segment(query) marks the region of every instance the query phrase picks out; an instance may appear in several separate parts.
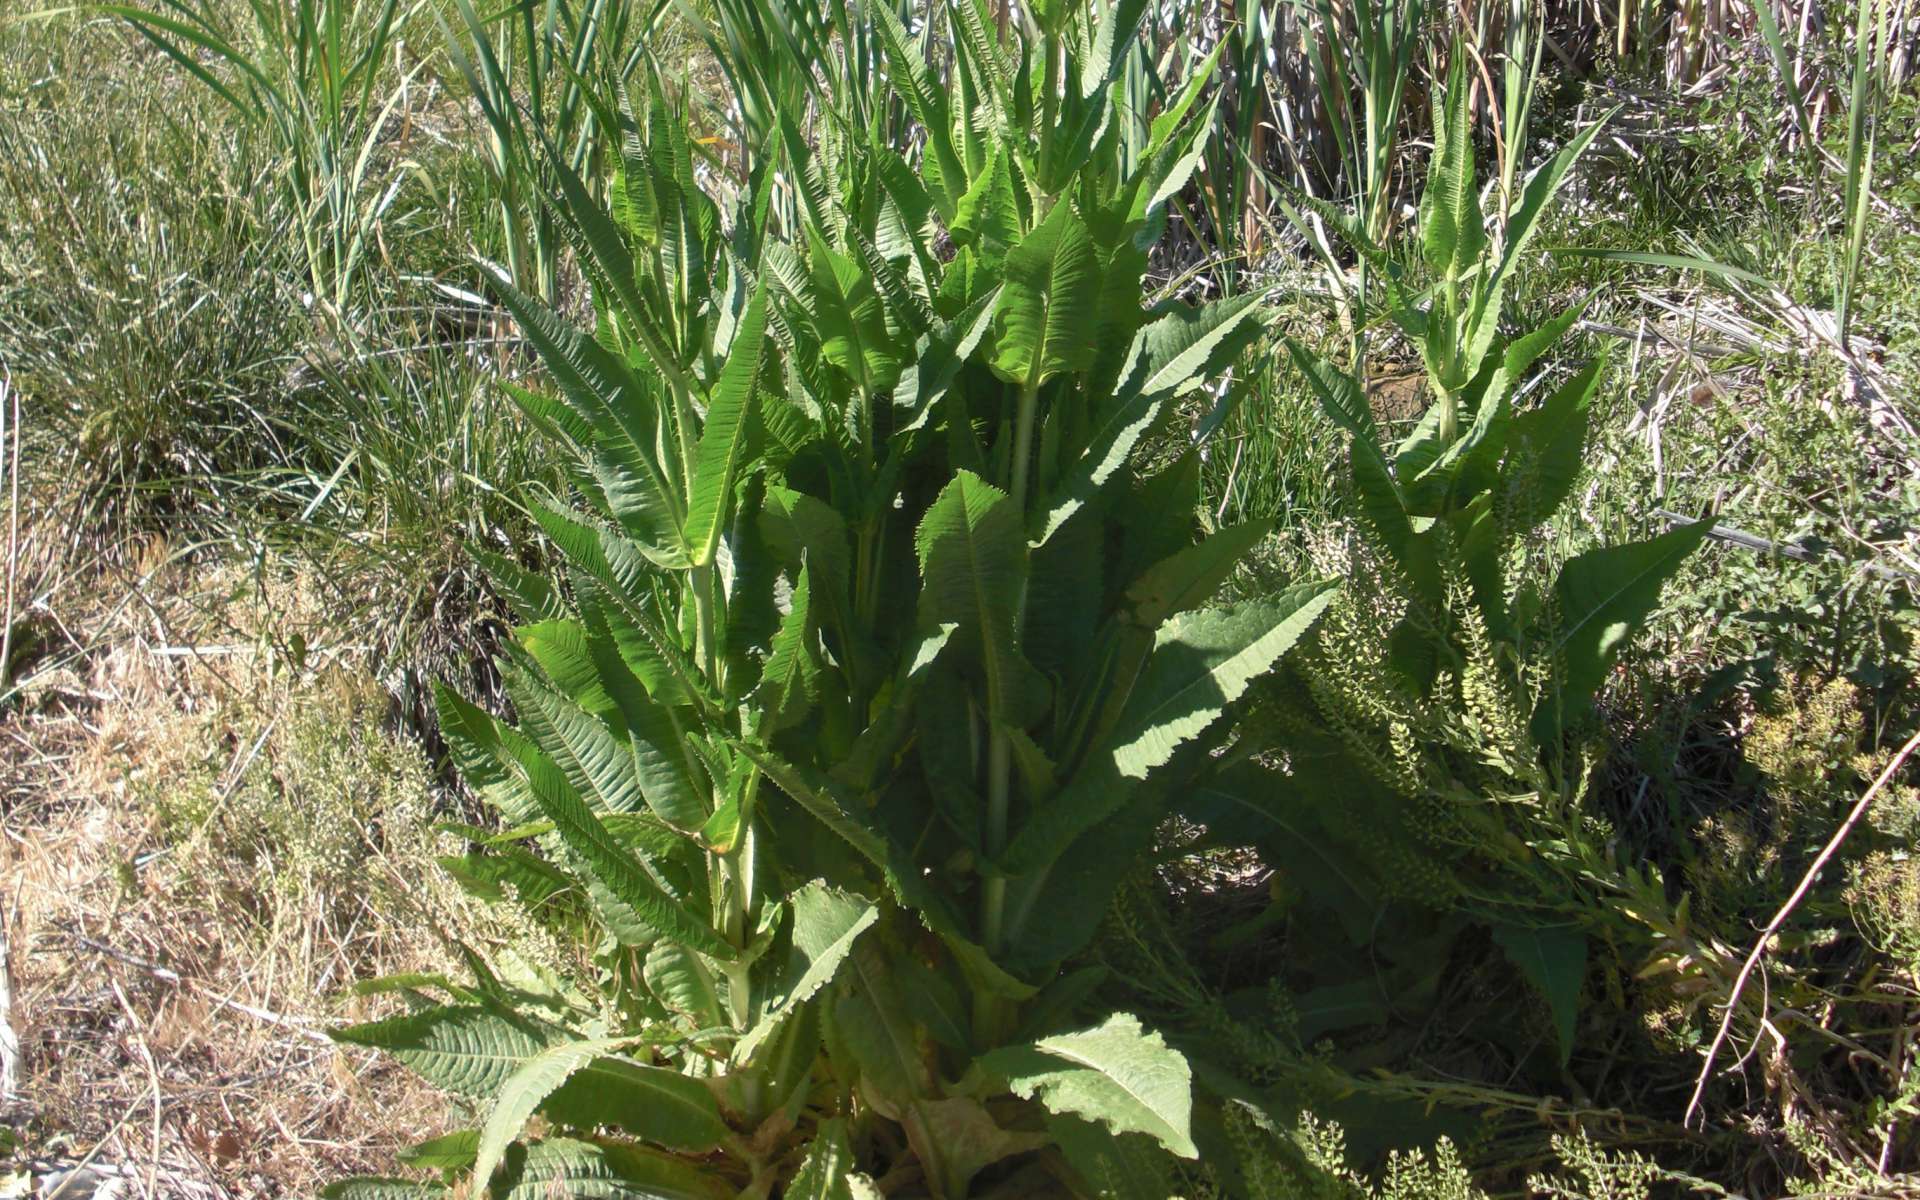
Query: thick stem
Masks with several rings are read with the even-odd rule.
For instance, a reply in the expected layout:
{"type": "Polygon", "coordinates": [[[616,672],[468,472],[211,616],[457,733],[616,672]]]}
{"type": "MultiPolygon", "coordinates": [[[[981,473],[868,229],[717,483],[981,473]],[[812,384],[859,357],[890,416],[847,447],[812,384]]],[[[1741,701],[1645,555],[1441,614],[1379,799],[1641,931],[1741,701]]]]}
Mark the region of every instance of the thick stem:
{"type": "Polygon", "coordinates": [[[716,645],[712,565],[708,563],[693,568],[690,573],[690,586],[695,607],[696,627],[695,659],[717,692],[724,695],[724,686],[716,645]]]}
{"type": "MultiPolygon", "coordinates": [[[[752,872],[753,840],[750,827],[743,831],[738,845],[721,859],[725,896],[722,934],[729,943],[744,950],[750,940],[753,881],[752,872]]],[[[749,963],[732,963],[724,967],[728,981],[729,1007],[736,1028],[743,1030],[749,1026],[752,1013],[752,995],[749,963]]]]}
{"type": "MultiPolygon", "coordinates": [[[[1005,850],[1009,811],[1011,775],[1011,741],[1005,727],[996,720],[991,730],[988,760],[988,806],[984,840],[988,854],[996,858],[1005,850]]],[[[1010,473],[1010,495],[1024,522],[1038,386],[1036,379],[1023,387],[1018,403],[1014,444],[1010,473]]],[[[983,890],[982,927],[985,946],[990,954],[998,954],[1002,947],[1007,881],[998,875],[987,877],[983,890]]],[[[1016,598],[1014,636],[1019,639],[1024,624],[1025,590],[1016,598]]]]}

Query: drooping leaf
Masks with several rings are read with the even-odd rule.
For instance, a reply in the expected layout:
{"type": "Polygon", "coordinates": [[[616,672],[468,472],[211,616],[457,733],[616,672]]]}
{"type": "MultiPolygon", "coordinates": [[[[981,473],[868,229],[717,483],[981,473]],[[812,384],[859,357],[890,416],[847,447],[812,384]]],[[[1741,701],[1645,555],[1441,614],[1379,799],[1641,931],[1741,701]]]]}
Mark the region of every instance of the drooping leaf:
{"type": "Polygon", "coordinates": [[[1133,621],[1146,628],[1155,628],[1168,617],[1205,603],[1238,563],[1265,537],[1272,527],[1270,521],[1251,521],[1219,530],[1205,540],[1158,562],[1126,588],[1126,599],[1132,606],[1133,621]]]}
{"type": "Polygon", "coordinates": [[[335,1030],[330,1033],[335,1041],[385,1050],[434,1085],[459,1095],[482,1099],[494,1096],[524,1061],[545,1050],[556,1038],[556,1032],[528,1019],[512,1018],[492,1009],[468,1005],[441,1006],[335,1030]]]}
{"type": "Polygon", "coordinates": [[[525,1061],[501,1086],[480,1137],[473,1168],[476,1191],[484,1191],[510,1144],[520,1134],[528,1119],[552,1100],[560,1100],[566,1123],[580,1126],[619,1125],[669,1148],[697,1152],[710,1149],[728,1134],[712,1093],[702,1083],[679,1072],[610,1057],[632,1038],[574,1040],[554,1045],[525,1061]],[[571,1099],[562,1099],[563,1089],[572,1091],[571,1099]]]}
{"type": "Polygon", "coordinates": [[[1100,1122],[1116,1133],[1141,1133],[1153,1138],[1177,1155],[1193,1159],[1199,1155],[1191,1137],[1191,1071],[1184,1056],[1168,1046],[1157,1032],[1147,1033],[1132,1015],[1118,1012],[1094,1028],[1040,1039],[1030,1045],[1004,1047],[981,1056],[980,1066],[1005,1080],[1017,1094],[1038,1100],[1050,1110],[1100,1122]]]}
{"type": "Polygon", "coordinates": [[[480,1138],[480,1130],[460,1130],[426,1140],[396,1153],[396,1158],[407,1165],[428,1169],[469,1169],[474,1162],[480,1138]]]}
{"type": "Polygon", "coordinates": [[[588,633],[588,644],[602,683],[613,698],[624,726],[634,779],[648,808],[672,827],[686,832],[697,828],[709,817],[709,802],[703,794],[702,775],[689,750],[685,732],[674,712],[653,698],[630,667],[609,624],[627,622],[623,614],[582,595],[582,608],[588,633]]]}
{"type": "Polygon", "coordinates": [[[1049,1133],[1075,1171],[1091,1185],[1100,1200],[1161,1200],[1179,1194],[1180,1178],[1167,1151],[1151,1137],[1141,1134],[1116,1134],[1099,1123],[1069,1115],[1049,1114],[1046,1124],[1049,1133]]]}
{"type": "Polygon", "coordinates": [[[561,769],[574,791],[604,813],[629,812],[643,803],[628,743],[614,734],[602,720],[585,711],[558,692],[515,673],[510,690],[526,730],[561,769]]]}
{"type": "Polygon", "coordinates": [[[534,795],[564,844],[605,895],[631,911],[657,933],[673,937],[702,952],[723,960],[733,960],[737,951],[661,886],[660,882],[610,832],[570,788],[546,786],[535,780],[534,795]]]}
{"type": "Polygon", "coordinates": [[[628,1143],[580,1141],[551,1137],[526,1146],[524,1154],[510,1152],[492,1194],[499,1200],[551,1200],[558,1194],[577,1200],[731,1200],[736,1190],[705,1168],[680,1158],[628,1143]]]}
{"type": "Polygon", "coordinates": [[[1197,309],[1179,308],[1137,331],[1121,370],[1116,396],[1097,412],[1083,452],[1062,471],[1062,477],[1047,498],[1039,541],[1046,541],[1120,470],[1143,436],[1154,426],[1166,403],[1216,377],[1260,334],[1258,296],[1244,296],[1216,302],[1197,309]]]}
{"type": "Polygon", "coordinates": [[[1333,598],[1334,584],[1315,583],[1296,586],[1280,596],[1223,609],[1180,614],[1169,620],[1156,636],[1154,649],[1113,735],[1113,761],[1123,775],[1144,779],[1148,771],[1166,761],[1174,749],[1210,724],[1311,627],[1333,598]]]}
{"type": "Polygon", "coordinates": [[[439,1200],[447,1194],[444,1188],[404,1179],[389,1177],[360,1176],[337,1180],[325,1186],[320,1193],[322,1200],[439,1200]]]}

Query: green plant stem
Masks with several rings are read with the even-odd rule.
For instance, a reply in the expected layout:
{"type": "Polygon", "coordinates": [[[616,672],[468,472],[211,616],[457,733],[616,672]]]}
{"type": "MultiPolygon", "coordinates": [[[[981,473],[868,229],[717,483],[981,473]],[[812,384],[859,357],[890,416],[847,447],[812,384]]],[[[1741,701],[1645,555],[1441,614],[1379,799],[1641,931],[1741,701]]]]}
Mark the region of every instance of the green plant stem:
{"type": "Polygon", "coordinates": [[[711,562],[691,569],[690,588],[695,609],[696,659],[717,692],[724,695],[724,682],[716,646],[714,603],[712,592],[713,573],[711,562]]]}
{"type": "MultiPolygon", "coordinates": [[[[987,853],[997,858],[1005,849],[1009,814],[1011,774],[1011,735],[992,712],[992,697],[988,704],[992,721],[988,760],[988,806],[985,833],[987,853]]],[[[1027,496],[1034,422],[1039,382],[1034,378],[1023,387],[1017,405],[1014,448],[1010,468],[1010,492],[1016,509],[1024,514],[1027,496]]],[[[1002,948],[1006,898],[1006,878],[994,874],[986,879],[983,891],[982,926],[984,943],[990,954],[998,954],[1002,948]]],[[[1014,637],[1018,638],[1024,623],[1025,591],[1016,599],[1014,637]]]]}
{"type": "Polygon", "coordinates": [[[1043,119],[1040,129],[1039,159],[1044,178],[1051,164],[1051,149],[1057,116],[1060,69],[1059,60],[1062,49],[1050,39],[1044,48],[1045,58],[1042,98],[1043,119]]]}
{"type": "MultiPolygon", "coordinates": [[[[730,853],[721,857],[721,865],[726,891],[723,935],[732,944],[744,950],[748,939],[751,878],[750,858],[752,851],[751,831],[743,833],[740,844],[730,853]]],[[[734,962],[726,965],[725,972],[729,985],[728,993],[729,1007],[736,1028],[745,1030],[750,1022],[752,1006],[750,963],[734,962]]]]}

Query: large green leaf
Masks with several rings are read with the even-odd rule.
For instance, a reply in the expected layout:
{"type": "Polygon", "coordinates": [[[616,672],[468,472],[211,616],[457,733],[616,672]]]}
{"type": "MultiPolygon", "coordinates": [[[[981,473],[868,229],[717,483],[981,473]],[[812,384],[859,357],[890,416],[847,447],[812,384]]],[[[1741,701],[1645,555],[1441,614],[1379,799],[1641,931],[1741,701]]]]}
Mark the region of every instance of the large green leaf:
{"type": "Polygon", "coordinates": [[[1047,684],[1020,652],[1016,619],[1027,583],[1028,550],[1020,513],[1007,495],[970,472],[960,470],[927,511],[915,536],[923,583],[919,605],[921,627],[930,630],[949,623],[958,627],[946,651],[973,660],[984,675],[989,705],[995,717],[1011,728],[1029,725],[1044,707],[1047,684]]]}
{"type": "Polygon", "coordinates": [[[1139,330],[1130,349],[1120,386],[1120,395],[1162,395],[1176,398],[1208,382],[1234,363],[1241,352],[1257,340],[1263,327],[1259,293],[1222,299],[1199,307],[1178,306],[1139,330]]]}
{"type": "Polygon", "coordinates": [[[676,484],[668,467],[656,456],[657,432],[652,398],[642,381],[619,358],[501,277],[494,279],[496,289],[574,411],[593,431],[595,449],[603,454],[610,469],[618,470],[614,495],[621,499],[621,524],[647,547],[649,555],[669,565],[679,558],[683,523],[676,484]]]}
{"type": "Polygon", "coordinates": [[[1116,1135],[1100,1124],[1069,1115],[1049,1114],[1045,1125],[1068,1162],[1102,1200],[1162,1200],[1182,1194],[1175,1161],[1154,1139],[1140,1134],[1116,1135]]]}
{"type": "Polygon", "coordinates": [[[719,982],[704,960],[686,947],[663,940],[650,948],[642,966],[642,977],[649,991],[671,1011],[689,1018],[695,1029],[716,1028],[726,1024],[724,1001],[719,982]]]}
{"type": "Polygon", "coordinates": [[[1006,254],[1005,280],[995,312],[991,366],[1003,379],[1034,389],[1051,377],[1086,369],[1095,354],[1101,277],[1094,245],[1085,225],[1064,199],[1058,202],[1045,219],[1006,254]]]}
{"type": "Polygon", "coordinates": [[[1553,687],[1541,700],[1533,716],[1534,734],[1544,742],[1554,742],[1564,729],[1580,720],[1620,649],[1657,605],[1661,589],[1710,531],[1713,522],[1703,519],[1646,541],[1596,549],[1571,559],[1563,567],[1554,588],[1558,622],[1548,651],[1557,668],[1553,687]]]}
{"type": "Polygon", "coordinates": [[[890,390],[898,379],[902,365],[900,337],[889,325],[885,304],[864,266],[832,249],[814,228],[809,227],[808,264],[814,323],[819,336],[821,357],[847,374],[858,390],[870,397],[890,390]]]}
{"type": "Polygon", "coordinates": [[[1251,521],[1219,530],[1204,541],[1186,548],[1157,563],[1128,586],[1125,593],[1135,622],[1145,628],[1155,628],[1169,616],[1191,609],[1207,601],[1240,561],[1272,530],[1271,521],[1251,521]]]}
{"type": "Polygon", "coordinates": [[[605,719],[616,706],[600,678],[591,656],[587,631],[580,621],[562,618],[537,622],[514,629],[514,639],[536,663],[558,692],[589,713],[605,719]]]}
{"type": "Polygon", "coordinates": [[[1299,585],[1271,599],[1174,616],[1157,634],[1154,649],[1120,719],[1113,738],[1112,760],[1122,774],[1139,779],[1167,760],[1178,746],[1195,736],[1213,721],[1306,632],[1334,597],[1334,584],[1324,582],[1299,585]]]}
{"type": "Polygon", "coordinates": [[[470,1170],[476,1156],[480,1135],[480,1131],[468,1129],[455,1131],[429,1139],[397,1152],[395,1157],[405,1165],[434,1170],[443,1169],[470,1170]]]}
{"type": "Polygon", "coordinates": [[[815,588],[827,595],[846,595],[852,579],[852,548],[846,520],[837,510],[818,498],[777,484],[768,484],[758,516],[759,530],[777,559],[794,575],[805,565],[815,588]]]}
{"type": "Polygon", "coordinates": [[[707,924],[685,908],[633,854],[617,839],[571,788],[550,786],[552,781],[531,780],[536,800],[566,847],[605,894],[645,922],[652,931],[675,938],[711,956],[731,961],[738,953],[707,924]]]}
{"type": "Polygon", "coordinates": [[[991,325],[997,291],[980,297],[950,323],[939,323],[916,343],[913,365],[902,377],[894,395],[895,404],[900,411],[898,432],[905,433],[927,424],[939,403],[991,325]]]}
{"type": "Polygon", "coordinates": [[[501,1087],[481,1134],[473,1169],[476,1193],[484,1191],[507,1149],[532,1115],[569,1090],[573,1095],[559,1104],[567,1124],[588,1128],[617,1124],[663,1146],[698,1153],[712,1148],[729,1134],[711,1091],[699,1081],[678,1072],[611,1057],[633,1038],[573,1040],[555,1045],[526,1060],[501,1087]]]}
{"type": "Polygon", "coordinates": [[[1469,85],[1463,65],[1465,55],[1456,54],[1450,71],[1444,105],[1436,105],[1435,150],[1420,208],[1423,250],[1428,263],[1443,276],[1459,279],[1476,266],[1487,242],[1475,179],[1469,85]]]}
{"type": "Polygon", "coordinates": [[[790,607],[772,641],[770,653],[749,707],[759,714],[756,735],[764,739],[802,720],[818,698],[822,673],[812,647],[812,618],[810,608],[810,572],[803,569],[793,587],[790,607]]]}
{"type": "Polygon", "coordinates": [[[897,92],[926,133],[927,154],[924,168],[930,193],[944,218],[952,220],[966,183],[966,173],[954,149],[951,134],[953,124],[947,94],[932,75],[894,10],[886,6],[877,6],[871,11],[875,29],[879,35],[897,92]]]}
{"type": "Polygon", "coordinates": [[[882,1194],[870,1179],[856,1170],[854,1156],[848,1142],[844,1118],[836,1117],[823,1121],[817,1130],[799,1169],[783,1190],[783,1200],[880,1200],[882,1194]]]}
{"type": "Polygon", "coordinates": [[[436,1086],[459,1095],[483,1099],[495,1096],[524,1061],[546,1049],[557,1037],[556,1031],[528,1019],[511,1017],[493,1009],[466,1005],[436,1007],[330,1031],[335,1041],[384,1050],[436,1086]]]}
{"type": "Polygon", "coordinates": [[[1167,402],[1200,386],[1224,371],[1261,332],[1257,294],[1220,301],[1198,308],[1179,307],[1137,331],[1126,356],[1115,396],[1098,408],[1083,451],[1063,470],[1061,479],[1048,496],[1039,541],[1046,541],[1118,472],[1160,416],[1167,402]]]}
{"type": "Polygon", "coordinates": [[[516,671],[509,689],[526,730],[562,771],[575,793],[591,800],[598,811],[615,813],[631,811],[643,802],[629,746],[601,721],[549,687],[543,686],[516,671]]]}
{"type": "Polygon", "coordinates": [[[696,567],[712,561],[731,505],[735,481],[755,417],[758,380],[770,351],[771,340],[765,336],[766,293],[764,284],[757,288],[734,336],[725,364],[711,393],[697,450],[685,531],[690,560],[696,567]]]}
{"type": "MultiPolygon", "coordinates": [[[[628,622],[623,612],[604,604],[582,603],[589,648],[601,682],[613,698],[624,726],[634,779],[648,807],[667,824],[684,832],[698,829],[709,816],[709,802],[702,785],[703,775],[691,752],[680,716],[654,699],[629,665],[609,624],[628,622]]],[[[638,639],[638,633],[629,627],[629,638],[638,639]]]]}
{"type": "Polygon", "coordinates": [[[1015,197],[1008,152],[997,146],[991,156],[987,169],[976,177],[960,200],[957,212],[949,229],[955,245],[966,246],[982,240],[997,251],[1016,243],[1021,233],[1021,215],[1015,197]]]}
{"type": "Polygon", "coordinates": [[[323,1200],[439,1200],[447,1195],[446,1188],[398,1178],[361,1176],[337,1180],[324,1187],[319,1194],[323,1200]]]}
{"type": "Polygon", "coordinates": [[[1132,784],[1166,762],[1180,745],[1200,734],[1310,628],[1334,597],[1334,583],[1299,584],[1273,598],[1220,609],[1179,614],[1159,629],[1149,658],[1101,752],[1093,754],[1064,789],[1037,810],[1017,831],[1001,861],[1002,869],[1016,876],[1049,868],[1081,834],[1124,808],[1132,797],[1132,784]]]}
{"type": "Polygon", "coordinates": [[[1096,1027],[989,1052],[978,1060],[983,1069],[1006,1080],[1017,1095],[1037,1099],[1050,1110],[1100,1122],[1116,1133],[1146,1134],[1184,1158],[1199,1156],[1191,1137],[1191,1072],[1183,1055],[1166,1045],[1159,1034],[1144,1031],[1136,1017],[1120,1012],[1096,1027]]]}
{"type": "Polygon", "coordinates": [[[510,1153],[493,1192],[494,1200],[553,1200],[557,1195],[573,1200],[731,1200],[736,1190],[706,1167],[636,1145],[613,1142],[601,1143],[552,1138],[529,1144],[523,1154],[510,1153]]]}
{"type": "Polygon", "coordinates": [[[1520,533],[1549,518],[1571,493],[1586,463],[1584,454],[1593,396],[1597,391],[1604,358],[1575,375],[1534,408],[1517,414],[1513,419],[1504,482],[1510,510],[1502,515],[1510,532],[1520,533]]]}
{"type": "Polygon", "coordinates": [[[830,887],[817,879],[795,892],[790,901],[793,925],[787,962],[783,965],[777,993],[770,998],[764,1019],[741,1042],[735,1058],[743,1062],[783,1019],[829,983],[851,951],[858,936],[878,919],[878,909],[868,900],[830,887]]]}
{"type": "Polygon", "coordinates": [[[523,824],[539,816],[539,811],[522,774],[514,769],[515,756],[505,744],[507,739],[520,736],[444,684],[435,683],[436,709],[444,740],[464,782],[511,825],[523,824]]]}

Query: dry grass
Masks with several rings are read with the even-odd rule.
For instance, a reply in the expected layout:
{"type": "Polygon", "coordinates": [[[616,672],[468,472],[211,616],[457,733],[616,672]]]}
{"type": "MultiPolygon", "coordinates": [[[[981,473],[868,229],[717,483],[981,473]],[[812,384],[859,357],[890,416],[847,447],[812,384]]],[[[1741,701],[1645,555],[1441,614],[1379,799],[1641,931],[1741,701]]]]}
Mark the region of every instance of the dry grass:
{"type": "Polygon", "coordinates": [[[444,935],[484,937],[472,913],[434,868],[430,810],[444,802],[416,745],[384,724],[385,701],[345,655],[315,640],[297,664],[272,648],[300,627],[324,628],[324,605],[296,580],[261,582],[235,570],[173,561],[158,544],[63,580],[31,562],[23,597],[38,597],[34,625],[49,631],[16,699],[0,710],[0,948],[20,1056],[15,1091],[0,1110],[37,1175],[87,1163],[104,1196],[243,1196],[310,1194],[327,1178],[388,1165],[395,1147],[446,1128],[446,1102],[386,1060],[333,1048],[321,1032],[329,1022],[366,1015],[349,985],[378,974],[449,966],[444,935]]]}

